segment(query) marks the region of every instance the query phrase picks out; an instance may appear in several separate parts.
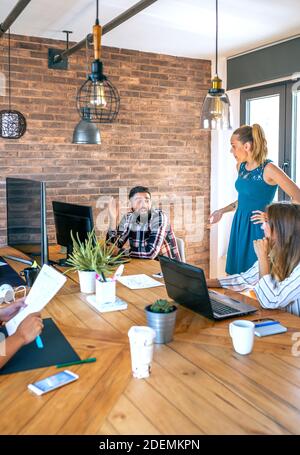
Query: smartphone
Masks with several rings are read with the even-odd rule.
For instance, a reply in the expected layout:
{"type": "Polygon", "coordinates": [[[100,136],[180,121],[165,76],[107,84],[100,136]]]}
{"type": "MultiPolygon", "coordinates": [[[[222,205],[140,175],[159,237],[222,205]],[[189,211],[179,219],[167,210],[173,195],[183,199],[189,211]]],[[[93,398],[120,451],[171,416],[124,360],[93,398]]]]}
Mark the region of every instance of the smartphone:
{"type": "Polygon", "coordinates": [[[67,370],[63,371],[58,373],[54,375],[36,382],[28,385],[28,389],[37,395],[41,395],[48,392],[67,384],[74,381],[80,377],[78,375],[67,370]]]}

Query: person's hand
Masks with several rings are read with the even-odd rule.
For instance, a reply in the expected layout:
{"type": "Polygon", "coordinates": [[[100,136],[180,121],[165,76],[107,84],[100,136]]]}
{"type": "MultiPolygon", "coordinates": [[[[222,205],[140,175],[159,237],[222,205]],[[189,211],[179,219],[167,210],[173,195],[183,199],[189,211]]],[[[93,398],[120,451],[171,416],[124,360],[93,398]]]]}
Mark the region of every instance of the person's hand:
{"type": "Polygon", "coordinates": [[[16,315],[19,311],[21,309],[26,307],[25,301],[25,297],[20,299],[19,299],[12,303],[6,305],[0,308],[0,320],[3,322],[7,322],[16,315]]]}
{"type": "Polygon", "coordinates": [[[33,341],[41,332],[44,326],[43,323],[41,316],[37,313],[35,313],[27,316],[21,323],[18,327],[16,333],[16,335],[20,337],[22,339],[23,343],[23,344],[27,344],[33,341]]]}
{"type": "Polygon", "coordinates": [[[268,260],[269,244],[269,242],[267,238],[263,238],[263,239],[254,240],[253,243],[255,252],[259,260],[268,260]]]}
{"type": "Polygon", "coordinates": [[[250,219],[253,223],[254,224],[261,224],[267,221],[267,215],[265,212],[258,210],[254,210],[256,211],[252,211],[252,215],[253,214],[250,218],[250,219]]]}
{"type": "Polygon", "coordinates": [[[217,210],[215,211],[210,215],[209,220],[210,224],[214,224],[219,222],[221,219],[223,215],[223,211],[221,210],[217,210]]]}

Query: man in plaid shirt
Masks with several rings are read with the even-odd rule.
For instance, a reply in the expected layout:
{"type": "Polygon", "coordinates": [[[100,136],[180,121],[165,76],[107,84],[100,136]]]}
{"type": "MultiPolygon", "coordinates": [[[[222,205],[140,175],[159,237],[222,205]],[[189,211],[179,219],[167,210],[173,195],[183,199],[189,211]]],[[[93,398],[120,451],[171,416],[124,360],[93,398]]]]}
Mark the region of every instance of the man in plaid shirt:
{"type": "Polygon", "coordinates": [[[171,227],[166,214],[161,209],[151,209],[151,194],[148,188],[142,186],[138,186],[131,189],[129,194],[129,198],[131,206],[131,211],[123,216],[118,227],[116,221],[116,208],[114,199],[112,198],[109,204],[109,229],[107,237],[110,241],[116,243],[119,248],[122,248],[128,240],[130,246],[129,253],[130,257],[144,259],[155,259],[159,254],[167,256],[174,259],[180,260],[180,258],[174,233],[171,227]]]}

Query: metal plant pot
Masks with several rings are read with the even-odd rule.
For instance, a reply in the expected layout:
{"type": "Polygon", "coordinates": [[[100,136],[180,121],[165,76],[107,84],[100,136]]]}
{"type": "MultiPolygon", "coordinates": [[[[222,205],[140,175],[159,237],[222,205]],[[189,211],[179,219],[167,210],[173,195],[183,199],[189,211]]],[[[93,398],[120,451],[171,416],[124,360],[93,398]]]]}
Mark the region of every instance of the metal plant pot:
{"type": "Polygon", "coordinates": [[[163,344],[172,341],[175,325],[177,312],[177,308],[174,306],[174,310],[168,313],[158,313],[150,311],[150,304],[145,309],[147,321],[147,325],[155,330],[156,334],[154,341],[154,343],[159,344],[163,344]]]}

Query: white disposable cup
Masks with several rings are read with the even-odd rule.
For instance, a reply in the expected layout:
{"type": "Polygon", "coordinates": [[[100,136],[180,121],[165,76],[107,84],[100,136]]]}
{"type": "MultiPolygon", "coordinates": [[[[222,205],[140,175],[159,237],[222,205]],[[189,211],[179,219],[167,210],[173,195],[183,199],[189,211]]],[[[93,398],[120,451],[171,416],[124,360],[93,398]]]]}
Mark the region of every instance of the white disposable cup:
{"type": "Polygon", "coordinates": [[[254,333],[255,325],[253,322],[245,320],[237,320],[230,323],[229,326],[229,332],[232,339],[233,346],[236,352],[242,355],[248,354],[252,352],[254,341],[254,333]]]}
{"type": "Polygon", "coordinates": [[[140,379],[143,378],[149,377],[150,373],[153,356],[153,342],[156,335],[155,331],[151,328],[146,326],[132,326],[129,331],[128,334],[130,342],[131,360],[133,377],[140,379]]]}
{"type": "Polygon", "coordinates": [[[116,299],[116,281],[112,281],[113,280],[109,279],[105,282],[97,280],[96,281],[96,303],[101,304],[110,303],[114,303],[116,299]]]}

